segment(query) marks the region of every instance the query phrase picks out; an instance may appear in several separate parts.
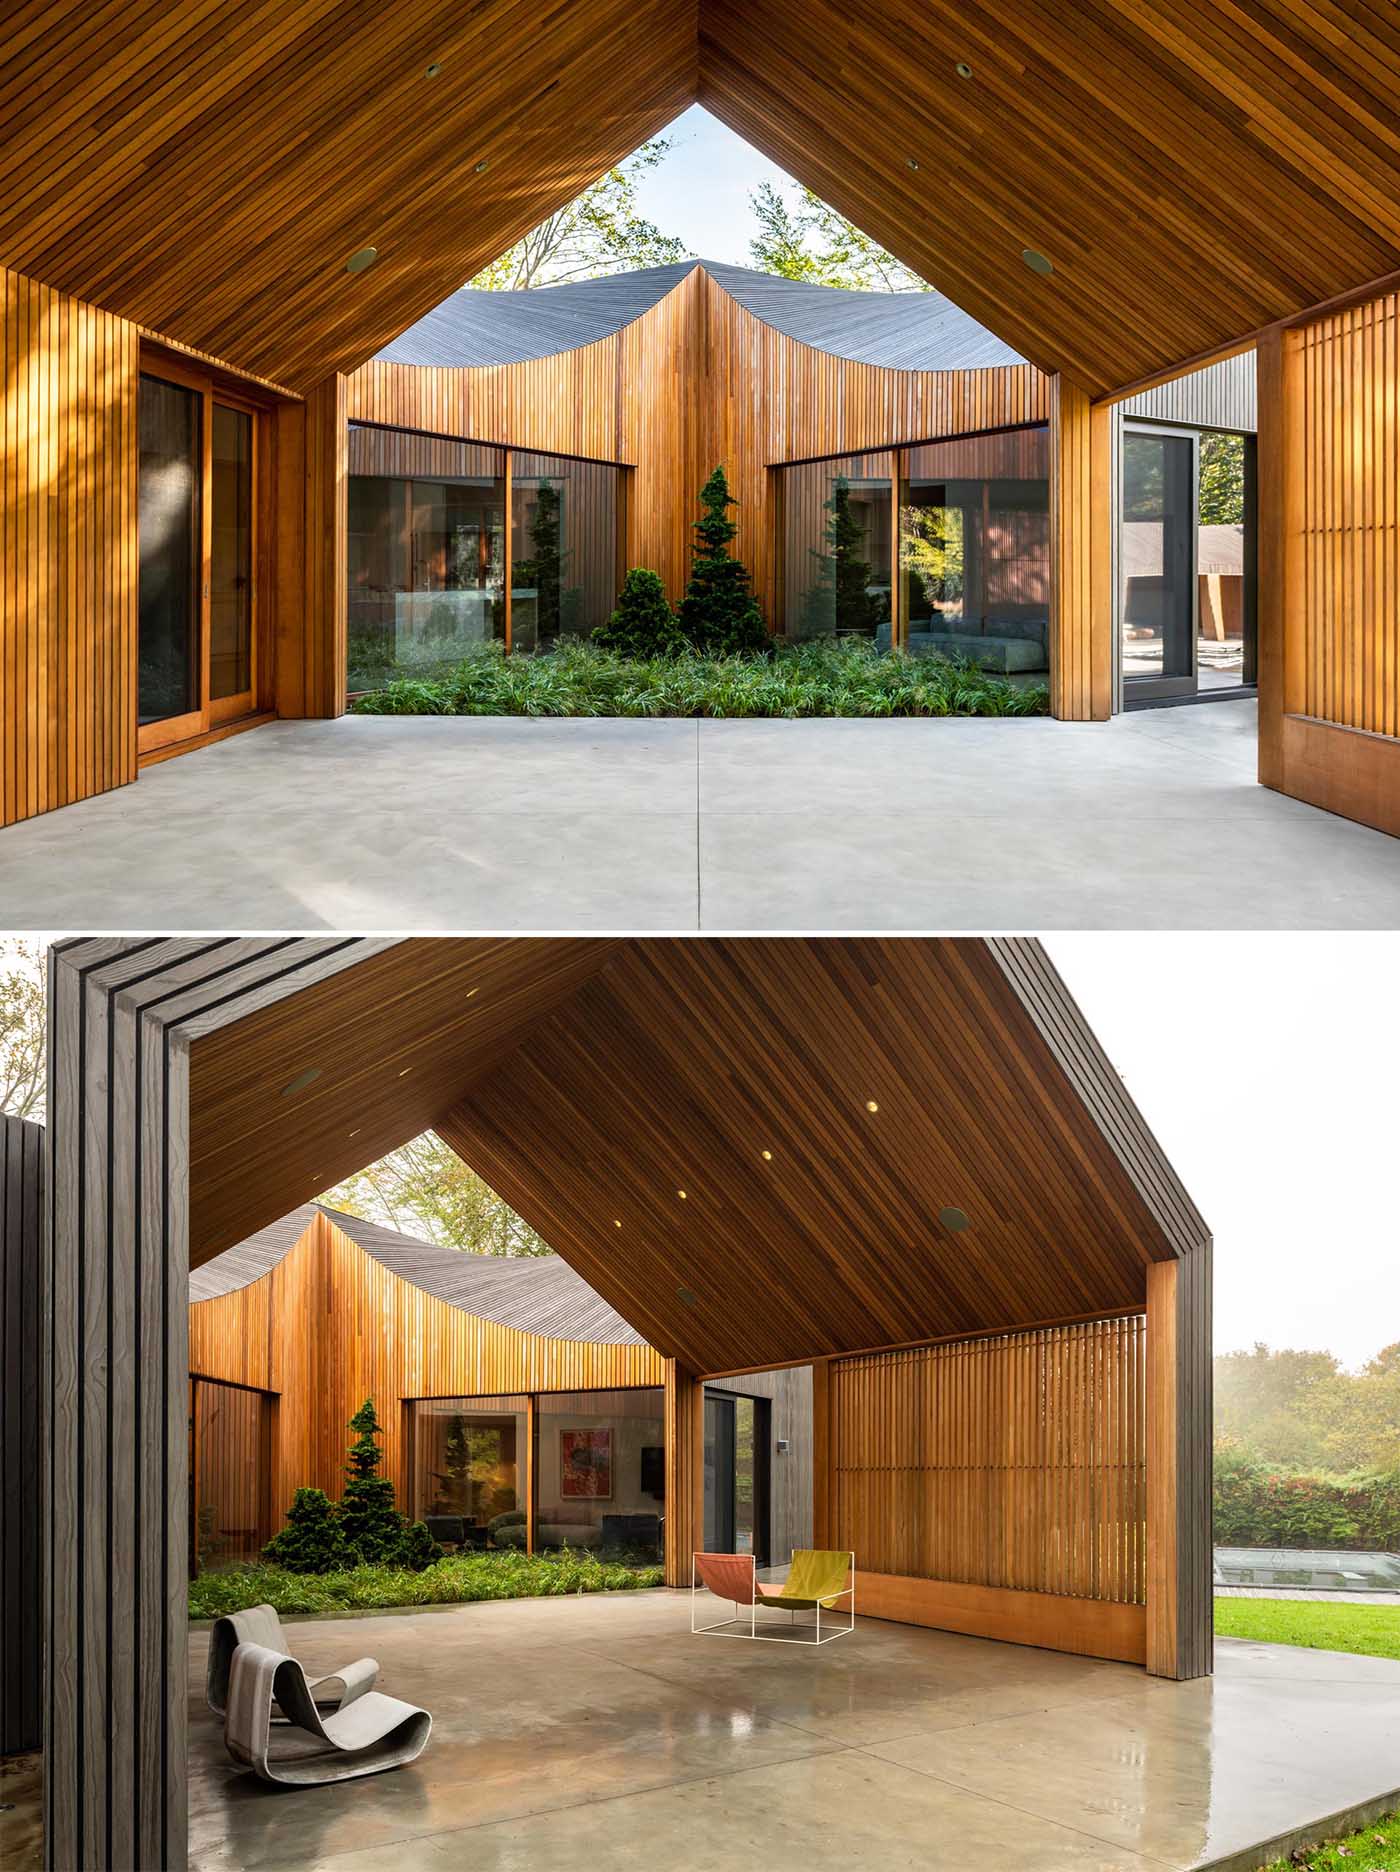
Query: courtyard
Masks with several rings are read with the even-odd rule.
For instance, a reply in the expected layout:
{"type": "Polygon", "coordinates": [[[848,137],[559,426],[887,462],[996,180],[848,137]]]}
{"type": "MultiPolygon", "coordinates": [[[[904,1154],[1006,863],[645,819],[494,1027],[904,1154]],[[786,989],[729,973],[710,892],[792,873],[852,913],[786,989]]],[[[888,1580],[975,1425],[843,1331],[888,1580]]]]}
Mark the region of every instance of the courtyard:
{"type": "Polygon", "coordinates": [[[772,1871],[992,1864],[1007,1872],[1161,1872],[1161,1868],[1252,1868],[1337,1814],[1371,1818],[1400,1785],[1400,1663],[1227,1640],[1217,1643],[1215,1677],[1179,1683],[1146,1677],[1138,1667],[861,1618],[851,1639],[815,1650],[692,1638],[684,1592],[502,1602],[397,1615],[288,1623],[289,1642],[312,1671],[330,1670],[364,1652],[380,1659],[382,1688],[430,1708],[435,1728],[426,1752],[405,1770],[330,1787],[276,1793],[234,1769],[203,1696],[207,1633],[191,1634],[191,1866],[201,1871],[428,1872],[466,1865],[515,1872],[605,1864],[623,1871],[679,1864],[709,1872],[757,1859],[772,1871]]]}
{"type": "Polygon", "coordinates": [[[354,717],[275,723],[144,771],[139,782],[0,832],[0,891],[14,926],[119,930],[148,927],[154,903],[168,929],[693,930],[1395,927],[1400,924],[1400,843],[1256,784],[1256,703],[1243,700],[1123,714],[1102,725],[1041,719],[740,721],[354,717]]]}

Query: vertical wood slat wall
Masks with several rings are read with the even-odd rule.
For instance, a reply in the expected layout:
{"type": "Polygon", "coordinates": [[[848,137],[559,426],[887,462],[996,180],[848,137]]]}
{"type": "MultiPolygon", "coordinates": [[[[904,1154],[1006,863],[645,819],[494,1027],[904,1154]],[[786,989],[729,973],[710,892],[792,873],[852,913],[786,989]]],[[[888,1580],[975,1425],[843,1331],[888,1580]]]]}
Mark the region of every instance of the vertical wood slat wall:
{"type": "Polygon", "coordinates": [[[273,1501],[271,1467],[274,1401],[266,1392],[197,1377],[192,1380],[192,1508],[197,1561],[207,1554],[217,1564],[254,1560],[278,1526],[285,1504],[273,1501]]]}
{"type": "Polygon", "coordinates": [[[401,1408],[402,1399],[661,1386],[666,1362],[652,1348],[634,1343],[611,1345],[546,1337],[480,1318],[403,1280],[342,1234],[329,1217],[317,1214],[298,1243],[266,1275],[226,1295],[193,1303],[189,1308],[190,1374],[277,1394],[277,1426],[272,1459],[272,1518],[275,1531],[297,1485],[320,1487],[337,1498],[343,1485],[349,1418],[366,1397],[373,1397],[384,1429],[382,1473],[394,1481],[401,1503],[408,1499],[409,1475],[401,1408]]]}
{"type": "Polygon", "coordinates": [[[1400,390],[1400,294],[1392,293],[1299,326],[1267,333],[1258,346],[1259,398],[1259,776],[1265,785],[1400,836],[1400,390]]]}
{"type": "Polygon", "coordinates": [[[42,1329],[43,1131],[41,1126],[4,1113],[0,1118],[0,1383],[3,1387],[3,1409],[0,1413],[0,1756],[40,1747],[43,1731],[41,1691],[41,1624],[37,1611],[41,1599],[42,1525],[40,1474],[40,1378],[42,1329]]]}
{"type": "Polygon", "coordinates": [[[1130,1317],[829,1361],[828,1543],[852,1548],[862,1571],[1136,1605],[1145,1601],[1145,1331],[1142,1317],[1130,1317]]]}
{"type": "Polygon", "coordinates": [[[1091,403],[1086,393],[1059,375],[1051,380],[1051,711],[1057,718],[1107,720],[1112,708],[1111,414],[1108,405],[1091,403]]]}
{"type": "Polygon", "coordinates": [[[137,474],[138,327],[7,269],[0,268],[0,363],[5,388],[0,447],[0,825],[9,824],[136,778],[137,474]]]}

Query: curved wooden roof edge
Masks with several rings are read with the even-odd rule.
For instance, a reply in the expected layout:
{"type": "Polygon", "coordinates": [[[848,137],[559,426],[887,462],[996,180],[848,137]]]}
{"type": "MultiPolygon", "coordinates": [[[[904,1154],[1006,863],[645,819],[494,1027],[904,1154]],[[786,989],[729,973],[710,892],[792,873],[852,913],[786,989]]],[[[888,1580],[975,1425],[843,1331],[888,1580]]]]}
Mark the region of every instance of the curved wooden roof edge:
{"type": "Polygon", "coordinates": [[[785,278],[754,269],[697,258],[555,286],[501,291],[461,288],[378,352],[375,361],[423,367],[485,368],[537,360],[580,348],[613,335],[643,316],[698,269],[761,323],[796,341],[833,356],[890,369],[932,371],[1021,365],[1027,360],[934,288],[907,292],[858,291],[785,278]]]}
{"type": "Polygon", "coordinates": [[[255,1283],[273,1270],[303,1237],[315,1216],[323,1215],[346,1237],[401,1280],[463,1311],[522,1332],[550,1338],[596,1344],[643,1345],[647,1342],[558,1255],[508,1257],[450,1250],[315,1202],[305,1204],[189,1273],[190,1303],[215,1299],[255,1283]]]}

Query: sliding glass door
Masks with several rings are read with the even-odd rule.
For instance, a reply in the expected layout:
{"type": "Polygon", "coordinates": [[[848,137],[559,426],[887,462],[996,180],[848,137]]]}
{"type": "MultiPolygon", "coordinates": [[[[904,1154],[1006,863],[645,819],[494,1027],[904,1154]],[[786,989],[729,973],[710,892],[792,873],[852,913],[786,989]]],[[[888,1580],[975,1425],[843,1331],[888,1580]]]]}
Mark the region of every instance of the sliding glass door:
{"type": "Polygon", "coordinates": [[[138,748],[143,755],[207,732],[212,727],[254,711],[256,684],[254,411],[193,373],[166,374],[144,371],[140,380],[138,513],[139,535],[138,748]]]}
{"type": "Polygon", "coordinates": [[[704,1551],[753,1554],[759,1566],[768,1565],[770,1400],[707,1390],[704,1401],[704,1551]]]}

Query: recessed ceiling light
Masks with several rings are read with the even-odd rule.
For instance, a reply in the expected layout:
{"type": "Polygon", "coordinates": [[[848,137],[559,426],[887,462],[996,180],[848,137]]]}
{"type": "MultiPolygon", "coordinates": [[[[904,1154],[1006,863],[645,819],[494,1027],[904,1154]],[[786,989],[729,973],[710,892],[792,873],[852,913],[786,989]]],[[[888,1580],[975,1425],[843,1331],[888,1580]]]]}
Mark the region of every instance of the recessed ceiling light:
{"type": "Polygon", "coordinates": [[[474,165],[475,173],[480,174],[486,171],[489,163],[489,159],[483,158],[474,165]]]}
{"type": "Polygon", "coordinates": [[[346,270],[352,274],[362,273],[374,264],[378,257],[378,249],[373,246],[367,246],[352,254],[346,263],[346,270]]]}
{"type": "Polygon", "coordinates": [[[951,1232],[960,1232],[970,1227],[970,1220],[964,1211],[955,1207],[944,1207],[939,1210],[938,1217],[941,1224],[951,1232]]]}
{"type": "Polygon", "coordinates": [[[963,79],[970,79],[973,74],[971,65],[965,61],[958,61],[955,66],[955,70],[958,76],[963,79]]]}
{"type": "Polygon", "coordinates": [[[475,986],[467,991],[466,998],[472,998],[479,991],[475,986]]]}
{"type": "Polygon", "coordinates": [[[912,171],[918,171],[920,167],[919,161],[913,157],[906,158],[907,167],[912,171]]]}
{"type": "Polygon", "coordinates": [[[313,1067],[303,1071],[281,1088],[281,1096],[288,1096],[303,1090],[321,1076],[321,1069],[313,1067]]]}
{"type": "Polygon", "coordinates": [[[677,1195],[679,1199],[683,1200],[687,1199],[687,1191],[683,1188],[677,1190],[677,1195]]]}
{"type": "Polygon", "coordinates": [[[771,1161],[773,1154],[771,1150],[764,1149],[761,1154],[764,1161],[771,1161]]]}
{"type": "Polygon", "coordinates": [[[361,1128],[358,1127],[348,1133],[348,1137],[352,1138],[358,1135],[361,1128]]]}
{"type": "Polygon", "coordinates": [[[440,73],[442,69],[442,63],[439,61],[434,61],[426,67],[425,76],[429,78],[436,78],[440,73]]]}
{"type": "Polygon", "coordinates": [[[1027,248],[1022,251],[1023,262],[1033,271],[1042,275],[1050,275],[1053,271],[1052,262],[1044,255],[1036,250],[1027,248]]]}
{"type": "Polygon", "coordinates": [[[408,1076],[412,1069],[411,1065],[410,1067],[406,1067],[399,1072],[398,1076],[401,1077],[408,1076]]]}
{"type": "Polygon", "coordinates": [[[683,1286],[677,1286],[677,1296],[681,1303],[688,1307],[693,1307],[696,1303],[697,1297],[693,1291],[683,1286]]]}
{"type": "Polygon", "coordinates": [[[619,1219],[614,1219],[614,1226],[619,1229],[622,1227],[622,1221],[619,1219]]]}
{"type": "Polygon", "coordinates": [[[873,1099],[866,1100],[866,1109],[871,1113],[877,1113],[879,1108],[877,1101],[873,1099]]]}

